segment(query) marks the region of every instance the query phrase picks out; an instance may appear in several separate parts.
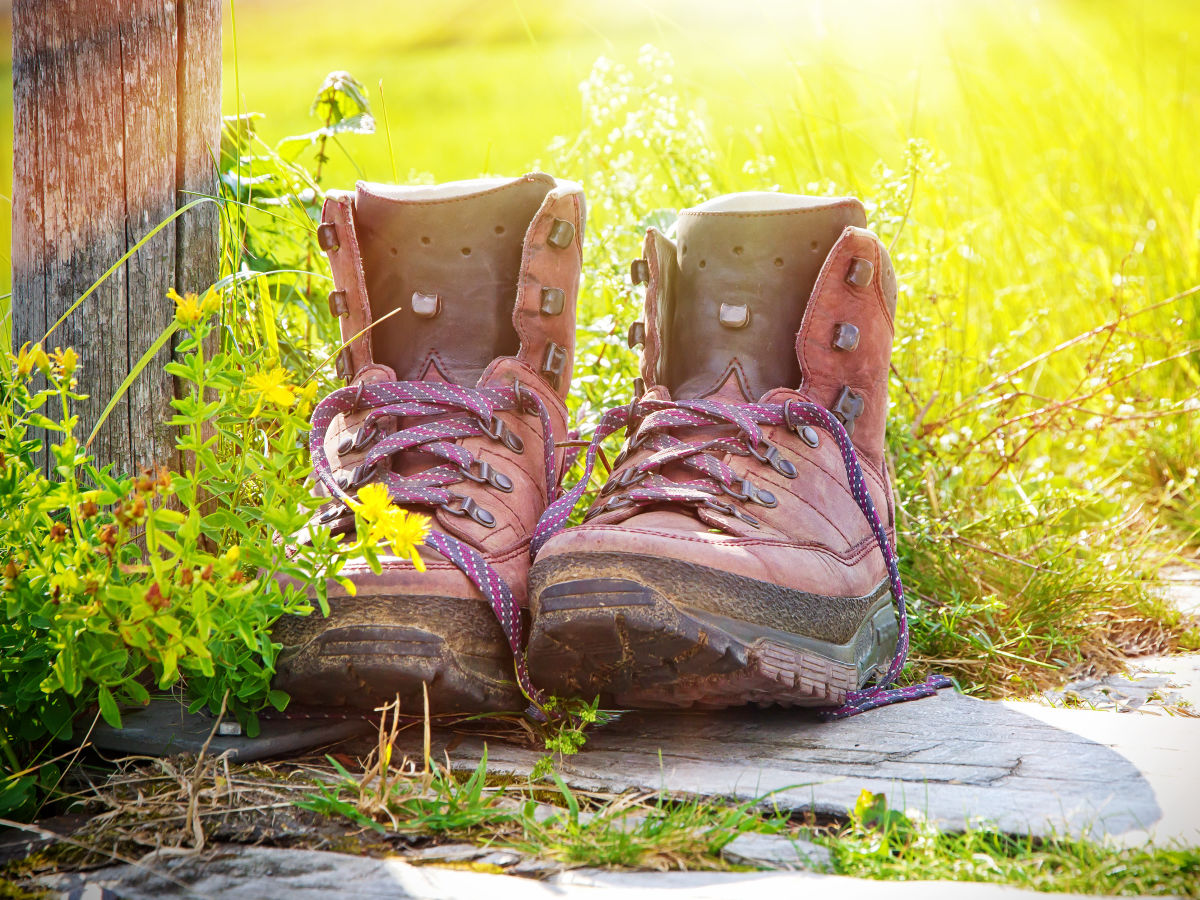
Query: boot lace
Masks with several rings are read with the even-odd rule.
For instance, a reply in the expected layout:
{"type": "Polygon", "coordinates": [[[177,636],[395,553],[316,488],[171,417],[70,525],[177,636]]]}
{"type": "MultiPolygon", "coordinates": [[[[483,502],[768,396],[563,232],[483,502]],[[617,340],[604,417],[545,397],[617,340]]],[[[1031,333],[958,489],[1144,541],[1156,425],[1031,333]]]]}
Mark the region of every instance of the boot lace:
{"type": "MultiPolygon", "coordinates": [[[[490,528],[496,518],[472,500],[449,489],[464,480],[483,482],[502,492],[512,491],[512,481],[475,456],[458,442],[465,438],[485,436],[504,443],[513,452],[523,452],[523,442],[494,413],[513,410],[539,416],[543,431],[547,497],[554,497],[557,485],[552,427],[548,411],[538,395],[520,385],[472,389],[441,383],[407,381],[366,384],[334,390],[314,408],[309,445],[314,472],[335,500],[318,518],[326,523],[354,499],[349,492],[370,481],[382,482],[397,505],[438,507],[456,515],[465,515],[490,528]],[[355,413],[370,409],[354,441],[356,448],[371,444],[363,463],[350,472],[335,477],[325,450],[325,438],[335,415],[355,413]],[[402,475],[386,464],[390,457],[408,452],[428,454],[443,462],[414,474],[402,475]],[[426,421],[383,435],[382,424],[387,417],[420,417],[426,421]]],[[[529,714],[543,720],[542,697],[529,678],[523,646],[521,610],[508,585],[477,550],[453,536],[433,530],[424,541],[464,573],[485,597],[501,626],[513,655],[518,684],[531,703],[529,714]]]]}
{"type": "Polygon", "coordinates": [[[643,400],[608,410],[602,418],[586,451],[584,475],[577,484],[547,508],[538,524],[530,548],[535,555],[552,535],[561,529],[586,490],[602,440],[622,428],[634,431],[629,448],[646,447],[653,453],[608,481],[601,493],[618,493],[597,508],[596,512],[656,504],[680,504],[706,507],[757,526],[758,519],[724,497],[773,507],[777,501],[770,493],[752,486],[712,453],[751,455],[792,478],[796,470],[763,436],[762,425],[785,425],[799,432],[805,426],[827,432],[837,444],[847,473],[851,493],[867,521],[885,561],[900,626],[896,650],[886,673],[866,688],[849,692],[843,706],[821,712],[823,719],[841,719],[881,706],[926,696],[953,684],[946,676],[934,675],[919,684],[893,688],[906,663],[909,641],[905,595],[896,556],[865,483],[858,456],[841,422],[831,412],[816,404],[794,400],[781,404],[733,404],[710,400],[678,401],[643,400]],[[681,428],[703,428],[711,431],[719,425],[721,436],[683,440],[671,432],[681,428]],[[661,474],[662,467],[675,463],[686,467],[697,477],[679,480],[661,474]]]}

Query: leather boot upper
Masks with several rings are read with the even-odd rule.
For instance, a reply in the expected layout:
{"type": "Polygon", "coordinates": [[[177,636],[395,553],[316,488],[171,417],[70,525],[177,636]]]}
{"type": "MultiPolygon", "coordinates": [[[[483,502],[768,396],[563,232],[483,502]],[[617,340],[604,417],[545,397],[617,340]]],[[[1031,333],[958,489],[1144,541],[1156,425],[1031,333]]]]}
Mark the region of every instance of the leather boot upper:
{"type": "MultiPolygon", "coordinates": [[[[347,346],[339,358],[339,371],[352,387],[399,381],[441,383],[481,389],[514,387],[538,399],[549,421],[520,408],[496,411],[492,435],[463,437],[458,442],[476,461],[451,490],[460,499],[449,505],[411,508],[434,518],[433,527],[479,550],[523,602],[527,577],[529,536],[552,493],[562,461],[561,449],[547,457],[543,449],[566,436],[566,397],[573,368],[575,308],[582,259],[583,197],[578,186],[537,173],[514,179],[484,179],[425,187],[400,187],[360,183],[355,192],[329,192],[318,236],[331,261],[335,284],[329,302],[347,346]]],[[[365,409],[336,415],[325,433],[324,453],[340,486],[350,493],[379,475],[364,463],[372,448],[388,435],[426,420],[378,416],[365,409]]],[[[421,550],[429,571],[416,577],[408,560],[384,556],[382,574],[354,571],[360,589],[418,590],[429,595],[470,596],[473,589],[457,568],[425,547],[421,550]]],[[[417,475],[442,461],[416,450],[397,453],[381,463],[399,475],[417,475]]],[[[353,527],[353,516],[342,504],[333,501],[315,516],[319,525],[343,532],[353,527]]]]}
{"type": "MultiPolygon", "coordinates": [[[[857,200],[752,194],[725,197],[680,214],[675,241],[650,228],[640,274],[647,283],[642,373],[647,389],[642,401],[709,399],[731,404],[815,403],[835,413],[848,432],[861,463],[865,485],[888,530],[892,530],[892,501],[883,457],[888,375],[897,284],[885,247],[864,227],[866,218],[857,200]]],[[[645,444],[635,422],[605,487],[582,525],[551,538],[539,556],[604,551],[652,554],[690,561],[824,596],[866,596],[888,577],[884,561],[851,488],[846,465],[834,439],[808,426],[765,425],[762,445],[749,453],[716,453],[750,488],[733,487],[702,503],[631,503],[625,495],[636,487],[637,468],[656,452],[645,444]]],[[[676,461],[655,471],[679,484],[697,481],[697,472],[676,461]]],[[[731,435],[729,427],[678,430],[683,441],[701,441],[731,435]]]]}

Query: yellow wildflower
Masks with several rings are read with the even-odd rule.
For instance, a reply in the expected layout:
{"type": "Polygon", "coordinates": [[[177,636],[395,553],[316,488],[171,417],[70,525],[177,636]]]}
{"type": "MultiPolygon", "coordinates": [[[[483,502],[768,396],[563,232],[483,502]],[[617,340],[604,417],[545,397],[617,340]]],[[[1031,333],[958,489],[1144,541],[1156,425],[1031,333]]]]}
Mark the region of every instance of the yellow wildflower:
{"type": "Polygon", "coordinates": [[[355,512],[369,527],[365,538],[368,543],[374,545],[386,543],[394,555],[409,558],[418,571],[425,571],[425,566],[417,550],[428,534],[430,525],[428,517],[401,509],[392,505],[386,487],[380,484],[368,484],[359,490],[357,502],[352,504],[355,512]]]}
{"type": "Polygon", "coordinates": [[[66,378],[71,376],[77,367],[78,362],[78,358],[73,348],[68,347],[67,349],[57,348],[50,357],[54,368],[54,374],[59,377],[66,378]]]}
{"type": "Polygon", "coordinates": [[[50,368],[49,359],[40,344],[31,344],[27,341],[21,348],[16,357],[16,371],[19,376],[26,377],[36,368],[44,372],[50,368]]]}
{"type": "Polygon", "coordinates": [[[259,395],[259,409],[265,401],[285,408],[291,407],[296,402],[296,388],[287,382],[287,372],[282,368],[277,366],[267,371],[257,373],[247,379],[250,388],[259,395]]]}
{"type": "Polygon", "coordinates": [[[206,316],[212,315],[220,311],[221,305],[221,296],[215,289],[209,288],[201,299],[200,304],[201,313],[206,316]]]}
{"type": "Polygon", "coordinates": [[[181,325],[188,326],[196,324],[202,317],[201,301],[197,294],[189,292],[182,296],[172,288],[168,292],[167,297],[175,302],[176,310],[176,319],[181,325]]]}
{"type": "Polygon", "coordinates": [[[315,401],[319,386],[316,380],[310,380],[299,388],[297,392],[301,408],[306,411],[312,406],[315,401]]]}
{"type": "Polygon", "coordinates": [[[429,532],[430,520],[426,516],[391,507],[381,520],[372,526],[372,536],[386,542],[395,556],[409,558],[418,572],[425,572],[425,566],[417,550],[418,546],[423,543],[429,532]]]}
{"type": "Polygon", "coordinates": [[[379,521],[391,506],[390,496],[385,486],[377,483],[364,485],[358,492],[358,498],[354,508],[367,522],[372,523],[379,521]]]}

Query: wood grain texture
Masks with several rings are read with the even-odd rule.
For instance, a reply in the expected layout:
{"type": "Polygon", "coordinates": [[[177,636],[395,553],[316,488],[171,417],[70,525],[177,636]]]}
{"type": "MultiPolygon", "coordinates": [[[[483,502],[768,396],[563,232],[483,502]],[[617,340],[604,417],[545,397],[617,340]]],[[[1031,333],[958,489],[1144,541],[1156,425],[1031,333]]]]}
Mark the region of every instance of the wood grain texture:
{"type": "MultiPolygon", "coordinates": [[[[219,132],[220,0],[17,0],[13,6],[14,85],[13,324],[15,345],[42,340],[57,320],[115,262],[195,193],[215,194],[214,156],[219,132]]],[[[130,370],[174,317],[168,289],[201,290],[216,279],[218,237],[215,207],[192,211],[154,237],[109,278],[45,340],[48,346],[73,346],[80,355],[79,388],[90,397],[79,405],[79,434],[85,437],[130,370]]],[[[128,473],[145,465],[176,464],[173,436],[166,425],[176,385],[162,368],[172,351],[164,348],[155,364],[147,367],[108,419],[92,448],[97,459],[128,473]]]]}

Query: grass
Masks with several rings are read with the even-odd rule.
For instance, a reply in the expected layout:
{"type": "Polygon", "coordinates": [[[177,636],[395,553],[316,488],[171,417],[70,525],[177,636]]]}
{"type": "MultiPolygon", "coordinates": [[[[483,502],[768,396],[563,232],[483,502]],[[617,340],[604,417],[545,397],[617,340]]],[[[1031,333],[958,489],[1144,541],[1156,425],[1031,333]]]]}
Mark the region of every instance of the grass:
{"type": "Polygon", "coordinates": [[[952,880],[960,882],[988,882],[1047,892],[1115,895],[1152,895],[1200,896],[1200,852],[1185,847],[1119,848],[1078,838],[1014,836],[979,826],[960,833],[941,833],[918,814],[887,809],[883,796],[864,792],[847,823],[814,836],[832,851],[833,869],[840,874],[873,879],[924,880],[952,880]]]}

